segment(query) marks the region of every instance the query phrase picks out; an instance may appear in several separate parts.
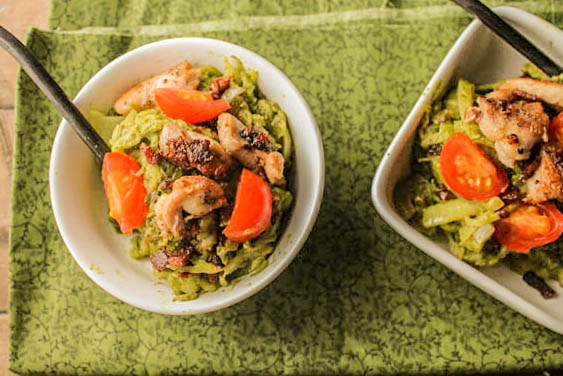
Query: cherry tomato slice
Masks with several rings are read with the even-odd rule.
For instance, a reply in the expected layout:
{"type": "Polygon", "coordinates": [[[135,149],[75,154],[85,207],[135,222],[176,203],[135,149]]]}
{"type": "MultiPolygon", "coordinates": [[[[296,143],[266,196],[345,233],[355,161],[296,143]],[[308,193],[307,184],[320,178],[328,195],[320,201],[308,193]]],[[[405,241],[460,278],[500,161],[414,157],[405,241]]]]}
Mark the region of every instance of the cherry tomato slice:
{"type": "Polygon", "coordinates": [[[178,88],[177,95],[186,100],[191,100],[203,102],[209,102],[213,100],[212,94],[208,92],[205,92],[197,90],[179,90],[178,88]]]}
{"type": "Polygon", "coordinates": [[[272,209],[272,196],[269,186],[264,180],[254,173],[244,168],[239,183],[238,183],[233,212],[230,220],[223,232],[226,237],[231,241],[238,242],[244,242],[248,240],[253,239],[260,235],[270,224],[272,209]]]}
{"type": "Polygon", "coordinates": [[[549,128],[549,132],[550,138],[554,139],[557,143],[563,144],[563,112],[561,112],[551,120],[549,128]]]}
{"type": "Polygon", "coordinates": [[[193,90],[185,90],[169,88],[156,88],[154,91],[156,101],[161,110],[169,117],[175,119],[181,119],[189,123],[196,124],[214,119],[222,113],[231,108],[229,102],[221,99],[213,100],[211,94],[193,90]]]}
{"type": "Polygon", "coordinates": [[[486,200],[495,196],[503,192],[507,189],[509,183],[505,171],[495,165],[484,153],[465,133],[457,132],[451,136],[447,142],[443,145],[440,157],[440,169],[443,177],[450,189],[464,198],[474,200],[486,200]]]}
{"type": "Polygon", "coordinates": [[[547,202],[537,205],[521,205],[506,218],[500,220],[495,223],[495,230],[494,237],[504,246],[514,251],[522,253],[527,253],[532,248],[547,244],[555,241],[560,237],[563,232],[563,215],[552,203],[547,202]]]}
{"type": "Polygon", "coordinates": [[[147,214],[148,207],[145,202],[146,190],[143,184],[143,177],[137,174],[140,168],[135,159],[123,153],[115,152],[111,152],[104,155],[102,170],[102,177],[110,211],[110,216],[118,222],[121,232],[125,234],[131,234],[133,229],[139,226],[144,220],[147,214]]]}

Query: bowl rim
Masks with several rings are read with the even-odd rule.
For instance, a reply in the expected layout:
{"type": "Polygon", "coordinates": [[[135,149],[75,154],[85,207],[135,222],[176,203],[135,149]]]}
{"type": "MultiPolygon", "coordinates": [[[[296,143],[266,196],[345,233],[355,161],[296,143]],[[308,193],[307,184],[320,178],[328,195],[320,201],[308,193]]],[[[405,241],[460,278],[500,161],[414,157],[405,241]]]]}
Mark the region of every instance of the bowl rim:
{"type": "MultiPolygon", "coordinates": [[[[450,67],[452,60],[462,52],[467,41],[482,28],[487,28],[476,18],[468,26],[458,38],[438,67],[427,85],[385,152],[379,164],[372,182],[371,193],[373,203],[380,216],[399,234],[413,245],[483,291],[534,321],[558,333],[563,335],[563,322],[525,299],[471,265],[439,247],[433,240],[417,231],[399,216],[389,200],[387,182],[396,161],[410,133],[418,127],[418,118],[424,105],[432,101],[434,89],[441,83],[442,78],[450,67]]],[[[520,9],[508,6],[501,6],[493,9],[496,13],[510,23],[514,19],[528,18],[534,22],[548,22],[530,13],[520,9]]]]}
{"type": "MultiPolygon", "coordinates": [[[[236,304],[259,292],[279,276],[300,252],[308,238],[315,224],[322,203],[325,181],[325,165],[324,152],[321,134],[313,114],[307,102],[295,85],[280,69],[258,54],[246,48],[230,42],[211,38],[193,37],[180,37],[163,39],[140,46],[121,55],[110,62],[93,75],[74,97],[73,101],[79,108],[81,99],[89,92],[92,85],[98,80],[116,67],[135,55],[148,53],[152,49],[168,44],[211,44],[214,48],[235,50],[233,54],[244,54],[246,59],[254,61],[256,65],[265,67],[276,73],[287,85],[289,92],[306,116],[306,123],[310,124],[315,140],[307,140],[308,146],[314,148],[315,164],[319,165],[318,177],[316,180],[311,204],[305,206],[305,213],[306,225],[300,229],[298,233],[291,233],[292,243],[288,245],[283,254],[268,273],[264,270],[251,276],[263,276],[236,295],[229,294],[224,298],[203,307],[195,308],[180,304],[185,302],[177,302],[179,309],[170,309],[129,299],[127,295],[119,290],[109,289],[104,285],[103,276],[98,273],[87,264],[76,250],[70,239],[69,229],[61,226],[63,215],[60,211],[60,203],[57,193],[59,186],[56,174],[58,161],[63,155],[62,135],[66,132],[72,132],[71,127],[64,118],[61,120],[54,139],[49,162],[49,190],[52,208],[57,228],[66,247],[80,267],[96,285],[117,299],[130,305],[148,311],[168,315],[188,315],[210,313],[236,304]]],[[[296,214],[293,208],[289,219],[296,214]]]]}

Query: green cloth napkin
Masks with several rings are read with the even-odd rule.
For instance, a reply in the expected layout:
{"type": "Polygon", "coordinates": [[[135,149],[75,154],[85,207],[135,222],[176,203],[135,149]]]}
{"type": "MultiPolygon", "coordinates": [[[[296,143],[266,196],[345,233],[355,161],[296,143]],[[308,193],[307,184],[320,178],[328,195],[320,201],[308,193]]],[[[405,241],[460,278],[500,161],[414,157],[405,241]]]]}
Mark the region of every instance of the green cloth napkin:
{"type": "MultiPolygon", "coordinates": [[[[177,36],[204,36],[233,42],[259,53],[286,73],[309,102],[322,133],[327,169],[325,195],[319,218],[307,244],[292,264],[267,288],[243,302],[218,312],[198,316],[172,317],[145,312],[122,303],[100,289],[77,266],[59,236],[51,210],[48,189],[48,159],[60,116],[25,74],[20,76],[18,88],[13,183],[10,264],[10,370],[20,373],[84,374],[435,374],[459,372],[519,372],[563,369],[563,337],[529,320],[485,294],[404,241],[381,220],[372,206],[369,191],[373,174],[384,151],[449,48],[471,19],[450,5],[401,9],[397,0],[393,9],[364,8],[364,1],[338,3],[333,14],[330,2],[286,2],[283,9],[263,1],[264,12],[250,10],[250,1],[228,2],[229,19],[221,21],[221,13],[202,1],[170,2],[171,13],[164,6],[149,8],[146,1],[122,1],[132,13],[139,3],[137,23],[122,24],[120,20],[130,14],[108,1],[53,1],[50,25],[59,31],[30,30],[26,43],[65,90],[72,97],[96,71],[116,57],[133,48],[160,39],[177,36]],[[202,23],[188,23],[192,17],[172,15],[180,11],[196,10],[193,19],[202,23]],[[175,25],[149,25],[157,20],[183,23],[175,25]]],[[[548,20],[563,26],[563,4],[547,1],[517,3],[548,20]]]]}
{"type": "MultiPolygon", "coordinates": [[[[219,21],[225,25],[229,25],[224,20],[234,20],[245,26],[247,16],[310,16],[301,18],[305,20],[331,18],[342,20],[354,16],[354,12],[366,16],[366,8],[379,11],[377,17],[394,18],[402,12],[394,12],[404,7],[410,9],[410,13],[423,15],[433,13],[434,7],[446,5],[459,13],[459,9],[448,0],[276,0],[239,0],[235,1],[183,0],[52,0],[49,21],[49,29],[72,30],[96,27],[115,27],[123,29],[144,25],[172,25],[208,21],[219,21]]],[[[504,4],[512,5],[524,8],[531,5],[534,1],[507,0],[485,0],[484,2],[491,7],[504,4]]],[[[536,9],[548,12],[553,16],[556,0],[539,0],[536,9]]],[[[285,23],[288,18],[274,18],[268,22],[273,25],[285,23]]]]}

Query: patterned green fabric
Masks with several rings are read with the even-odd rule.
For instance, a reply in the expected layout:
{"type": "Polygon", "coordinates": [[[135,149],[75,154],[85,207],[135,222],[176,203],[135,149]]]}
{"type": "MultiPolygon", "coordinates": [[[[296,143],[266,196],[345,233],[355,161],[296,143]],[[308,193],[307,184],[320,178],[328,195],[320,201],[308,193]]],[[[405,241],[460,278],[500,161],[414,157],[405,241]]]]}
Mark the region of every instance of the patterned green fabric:
{"type": "MultiPolygon", "coordinates": [[[[50,29],[73,30],[89,27],[115,27],[123,29],[145,25],[163,25],[182,24],[206,21],[242,20],[244,25],[244,17],[255,16],[297,16],[314,15],[315,19],[319,15],[337,12],[346,12],[336,16],[341,20],[356,12],[363,13],[369,8],[387,11],[385,16],[396,17],[395,10],[403,8],[414,8],[413,13],[420,12],[422,7],[446,6],[452,10],[460,11],[450,0],[280,0],[276,1],[258,0],[217,1],[211,3],[207,0],[52,0],[49,24],[50,29]]],[[[493,6],[505,4],[526,8],[533,1],[509,0],[485,0],[486,5],[493,6]]],[[[553,11],[556,0],[542,0],[540,6],[547,11],[553,11]]],[[[271,23],[284,22],[283,18],[270,21],[271,23]]]]}
{"type": "MultiPolygon", "coordinates": [[[[77,266],[59,237],[50,206],[48,187],[48,157],[60,116],[25,75],[21,75],[18,88],[13,184],[10,265],[10,368],[17,373],[93,374],[394,374],[554,370],[563,368],[563,337],[538,325],[478,290],[404,241],[379,218],[370,202],[370,182],[383,152],[448,49],[471,19],[450,5],[412,10],[370,8],[359,12],[271,18],[277,14],[302,14],[319,11],[360,9],[369,2],[304,2],[302,9],[289,0],[283,10],[264,0],[262,8],[250,9],[250,1],[228,2],[229,20],[219,21],[222,13],[200,1],[188,3],[169,1],[171,11],[147,11],[146,1],[119,1],[119,6],[139,4],[140,22],[189,22],[172,12],[194,10],[195,21],[208,17],[218,21],[196,24],[139,27],[134,35],[119,34],[117,29],[99,26],[117,26],[127,14],[107,1],[53,1],[51,26],[72,29],[91,24],[98,27],[75,31],[31,31],[26,42],[71,97],[100,67],[132,48],[170,36],[204,36],[231,41],[259,53],[284,71],[297,86],[311,106],[322,133],[327,169],[325,196],[319,218],[310,239],[295,261],[266,289],[242,303],[212,314],[184,317],[171,317],[145,312],[122,303],[97,287],[77,266]],[[79,10],[92,3],[88,19],[79,10]],[[259,16],[236,21],[237,14],[259,16]]],[[[520,5],[561,26],[563,22],[563,5],[550,0],[520,5]]]]}

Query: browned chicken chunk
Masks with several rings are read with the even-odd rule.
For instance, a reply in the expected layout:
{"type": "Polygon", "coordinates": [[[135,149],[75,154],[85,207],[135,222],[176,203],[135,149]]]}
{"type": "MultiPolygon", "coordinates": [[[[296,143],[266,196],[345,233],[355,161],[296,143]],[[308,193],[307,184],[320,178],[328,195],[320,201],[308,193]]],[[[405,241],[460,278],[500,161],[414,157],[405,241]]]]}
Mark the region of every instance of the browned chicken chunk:
{"type": "Polygon", "coordinates": [[[174,124],[169,123],[164,126],[159,139],[159,155],[166,159],[172,163],[185,169],[196,168],[203,174],[207,176],[214,177],[222,176],[227,172],[231,165],[231,159],[222,146],[216,141],[199,133],[185,130],[174,124]]]}
{"type": "Polygon", "coordinates": [[[200,217],[216,209],[226,205],[227,202],[223,190],[219,184],[208,178],[201,176],[182,176],[173,183],[171,192],[160,196],[155,205],[155,211],[157,224],[162,231],[163,236],[171,235],[175,237],[184,237],[187,233],[186,219],[190,219],[196,217],[200,217]],[[184,218],[183,212],[189,213],[188,217],[184,218]]]}
{"type": "Polygon", "coordinates": [[[527,193],[525,201],[532,203],[540,203],[544,201],[554,199],[563,200],[563,147],[558,145],[548,144],[543,147],[540,154],[541,160],[539,166],[531,177],[526,181],[527,193]]]}
{"type": "Polygon", "coordinates": [[[489,99],[504,100],[512,101],[518,99],[525,99],[531,101],[542,101],[551,105],[563,108],[563,84],[557,82],[540,80],[529,78],[514,78],[505,81],[501,86],[487,96],[489,99]]]}
{"type": "Polygon", "coordinates": [[[234,116],[228,113],[223,113],[218,117],[217,129],[220,141],[225,148],[225,150],[247,168],[257,171],[262,170],[271,184],[278,185],[285,182],[283,175],[284,163],[284,159],[281,153],[269,149],[270,142],[267,134],[247,127],[234,116]]]}
{"type": "Polygon", "coordinates": [[[478,108],[474,107],[470,108],[466,114],[466,119],[476,120],[485,136],[493,141],[499,160],[508,167],[513,168],[516,161],[525,160],[530,157],[530,152],[534,145],[541,141],[548,142],[548,128],[550,119],[545,112],[543,106],[539,101],[530,103],[524,102],[509,103],[505,101],[490,99],[494,96],[481,97],[477,98],[478,108]]]}
{"type": "Polygon", "coordinates": [[[157,88],[197,89],[202,72],[201,68],[193,69],[188,61],[184,61],[165,72],[154,76],[129,89],[117,99],[114,105],[115,111],[122,115],[126,115],[132,110],[140,111],[146,109],[152,108],[156,106],[153,90],[157,88]]]}

